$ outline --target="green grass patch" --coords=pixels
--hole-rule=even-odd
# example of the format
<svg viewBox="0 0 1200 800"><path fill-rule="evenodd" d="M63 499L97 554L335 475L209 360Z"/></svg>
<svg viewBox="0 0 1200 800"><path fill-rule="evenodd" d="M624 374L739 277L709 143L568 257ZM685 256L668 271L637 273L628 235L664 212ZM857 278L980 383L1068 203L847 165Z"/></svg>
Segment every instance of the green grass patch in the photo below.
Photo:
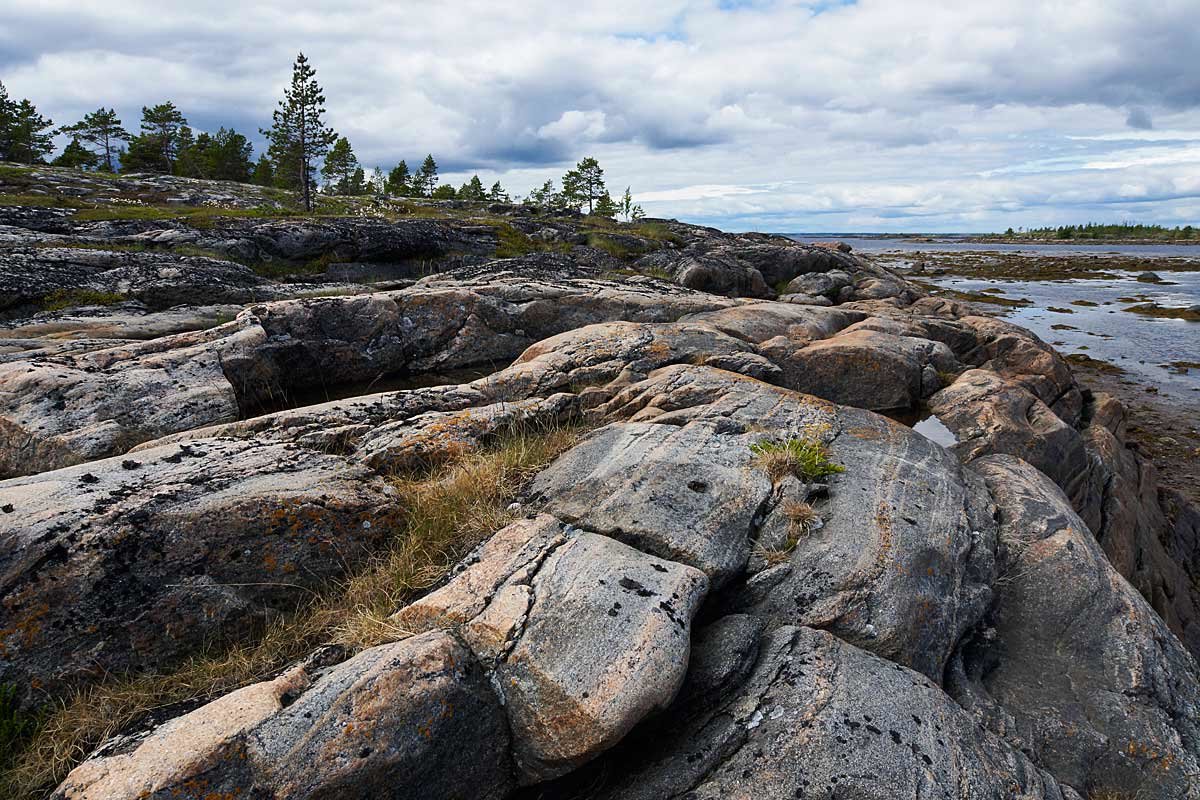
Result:
<svg viewBox="0 0 1200 800"><path fill-rule="evenodd" d="M507 222L491 223L497 232L497 245L495 253L496 258L512 258L539 252L569 252L569 246L564 243L552 243L533 239Z"/></svg>
<svg viewBox="0 0 1200 800"><path fill-rule="evenodd" d="M607 236L601 234L591 233L588 237L587 242L588 246L599 249L620 260L629 261L645 254L648 250L644 248L631 248Z"/></svg>
<svg viewBox="0 0 1200 800"><path fill-rule="evenodd" d="M783 441L768 440L752 444L749 449L754 456L756 466L766 471L773 481L777 481L790 474L807 482L846 471L844 467L832 462L827 447L818 439L806 436L789 438Z"/></svg>
<svg viewBox="0 0 1200 800"><path fill-rule="evenodd" d="M0 206L15 206L49 208L80 209L89 208L88 204L76 198L59 195L21 194L0 194Z"/></svg>
<svg viewBox="0 0 1200 800"><path fill-rule="evenodd" d="M57 311L79 306L109 306L119 304L127 299L124 295L88 289L75 289L69 290L63 289L51 293L42 298L41 307L47 311Z"/></svg>
<svg viewBox="0 0 1200 800"><path fill-rule="evenodd" d="M668 242L680 246L684 245L686 239L671 231L666 224L654 222L655 223L637 223L627 228L627 232L636 236L661 242Z"/></svg>

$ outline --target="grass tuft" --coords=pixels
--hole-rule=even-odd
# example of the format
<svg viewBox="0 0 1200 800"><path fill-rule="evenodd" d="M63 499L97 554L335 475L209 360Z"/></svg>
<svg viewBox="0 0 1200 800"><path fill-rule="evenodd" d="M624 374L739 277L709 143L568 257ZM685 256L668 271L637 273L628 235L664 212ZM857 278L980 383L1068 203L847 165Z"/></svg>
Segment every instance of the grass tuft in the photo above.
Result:
<svg viewBox="0 0 1200 800"><path fill-rule="evenodd" d="M253 642L195 656L171 672L115 677L106 682L83 690L50 713L0 777L0 784L11 798L42 797L99 744L159 709L183 703L200 703L271 676L324 643L343 645L350 653L407 635L387 621L391 614L442 580L452 566L488 536L517 517L507 509L530 478L578 440L582 428L562 426L506 433L485 449L465 453L427 470L393 477L404 518L389 547L364 568L298 611L269 624Z"/></svg>
<svg viewBox="0 0 1200 800"><path fill-rule="evenodd" d="M790 474L807 482L843 472L846 468L831 461L827 447L818 439L806 436L797 438L790 438L781 442L769 440L753 444L749 447L755 458L755 465L766 472L772 480L777 482Z"/></svg>
<svg viewBox="0 0 1200 800"><path fill-rule="evenodd" d="M61 289L44 296L41 302L42 308L47 311L57 311L79 306L110 306L124 302L127 298L121 294L88 289Z"/></svg>
<svg viewBox="0 0 1200 800"><path fill-rule="evenodd" d="M790 499L784 501L780 507L780 511L788 521L787 537L779 547L768 548L759 546L755 552L771 567L786 562L800 541L814 526L818 526L819 515L811 505L806 502Z"/></svg>

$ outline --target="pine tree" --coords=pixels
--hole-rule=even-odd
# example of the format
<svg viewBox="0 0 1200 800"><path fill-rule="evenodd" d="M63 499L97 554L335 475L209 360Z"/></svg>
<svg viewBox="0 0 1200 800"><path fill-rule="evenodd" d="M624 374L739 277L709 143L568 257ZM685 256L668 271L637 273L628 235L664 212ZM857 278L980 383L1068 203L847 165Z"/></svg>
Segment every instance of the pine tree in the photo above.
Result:
<svg viewBox="0 0 1200 800"><path fill-rule="evenodd" d="M175 160L172 170L172 174L185 177L200 178L209 178L209 157L212 144L211 136L206 132L195 135L190 127L184 126L179 130Z"/></svg>
<svg viewBox="0 0 1200 800"><path fill-rule="evenodd" d="M124 169L173 174L180 150L190 144L184 138L192 133L187 127L187 121L171 100L154 106L142 108L143 117L140 125L141 133L130 141L129 160L133 160L134 164L122 164Z"/></svg>
<svg viewBox="0 0 1200 800"><path fill-rule="evenodd" d="M52 151L52 122L39 114L35 106L26 98L17 103L10 103L11 120L6 136L6 149L5 158L11 161L29 164L41 163L45 155Z"/></svg>
<svg viewBox="0 0 1200 800"><path fill-rule="evenodd" d="M262 154L257 162L254 166L251 178L251 183L259 186L268 187L274 185L274 177L272 164L266 154Z"/></svg>
<svg viewBox="0 0 1200 800"><path fill-rule="evenodd" d="M354 196L360 196L367 193L365 172L360 166L354 170L345 188L344 194Z"/></svg>
<svg viewBox="0 0 1200 800"><path fill-rule="evenodd" d="M453 186L449 184L444 184L436 187L432 192L430 196L435 199L451 200L456 199L457 194Z"/></svg>
<svg viewBox="0 0 1200 800"><path fill-rule="evenodd" d="M401 160L398 165L389 172L386 183L386 190L387 194L395 196L408 196L412 190L410 183L411 176L407 165L405 161Z"/></svg>
<svg viewBox="0 0 1200 800"><path fill-rule="evenodd" d="M99 162L99 157L82 145L77 137L73 137L58 157L53 160L52 165L84 170L95 169Z"/></svg>
<svg viewBox="0 0 1200 800"><path fill-rule="evenodd" d="M564 200L562 195L556 191L553 179L546 181L542 186L531 191L525 202L526 204L547 212L561 210L564 206Z"/></svg>
<svg viewBox="0 0 1200 800"><path fill-rule="evenodd" d="M476 173L469 181L465 182L459 190L457 194L458 199L472 201L483 201L488 198L481 181Z"/></svg>
<svg viewBox="0 0 1200 800"><path fill-rule="evenodd" d="M325 99L321 88L315 80L315 71L301 52L294 63L291 83L273 114L272 128L261 131L268 141L277 181L283 176L285 181L294 182L301 195L305 210L312 211L313 161L325 155L337 137L333 130L324 126L323 119Z"/></svg>
<svg viewBox="0 0 1200 800"><path fill-rule="evenodd" d="M609 193L604 184L604 170L600 169L600 163L589 156L563 176L563 197L572 208L577 210L586 203L588 207L588 213L595 211L595 201Z"/></svg>
<svg viewBox="0 0 1200 800"><path fill-rule="evenodd" d="M502 186L500 181L496 181L492 186L488 193L487 199L493 202L501 202L506 203L511 202L511 198L506 190Z"/></svg>
<svg viewBox="0 0 1200 800"><path fill-rule="evenodd" d="M362 170L347 138L342 136L334 144L326 156L321 172L328 184L328 190L334 194L345 195L354 194L353 187L353 178L356 172L361 174Z"/></svg>
<svg viewBox="0 0 1200 800"><path fill-rule="evenodd" d="M374 196L378 199L382 199L386 193L386 180L381 167L377 166L373 169L371 178L367 181L366 188L366 193Z"/></svg>
<svg viewBox="0 0 1200 800"><path fill-rule="evenodd" d="M602 217L613 218L617 215L618 209L617 205L612 199L610 195L606 192L599 197L595 204L594 214Z"/></svg>
<svg viewBox="0 0 1200 800"><path fill-rule="evenodd" d="M595 159L587 156L577 164L575 169L568 171L562 179L563 185L562 195L569 206L578 210L586 203L588 215L593 213L595 202L603 195L608 195L603 179L603 171Z"/></svg>
<svg viewBox="0 0 1200 800"><path fill-rule="evenodd" d="M9 152L15 119L15 104L9 97L6 87L0 81L0 161L9 161Z"/></svg>
<svg viewBox="0 0 1200 800"><path fill-rule="evenodd" d="M233 130L222 127L213 135L204 160L205 176L212 179L240 182L248 182L254 169L252 158L253 148L245 136Z"/></svg>
<svg viewBox="0 0 1200 800"><path fill-rule="evenodd" d="M130 140L130 134L123 128L120 120L113 109L100 108L86 116L80 122L59 129L57 133L71 135L92 146L105 171L114 172L113 158L119 153L118 142Z"/></svg>
<svg viewBox="0 0 1200 800"><path fill-rule="evenodd" d="M438 181L438 167L432 155L428 153L413 181L416 196L432 197Z"/></svg>

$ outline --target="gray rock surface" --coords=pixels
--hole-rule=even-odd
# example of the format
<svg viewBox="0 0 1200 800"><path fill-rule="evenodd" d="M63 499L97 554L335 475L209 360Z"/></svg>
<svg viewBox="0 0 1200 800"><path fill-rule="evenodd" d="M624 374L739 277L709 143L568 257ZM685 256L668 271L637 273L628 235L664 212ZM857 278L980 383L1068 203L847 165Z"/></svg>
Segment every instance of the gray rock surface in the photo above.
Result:
<svg viewBox="0 0 1200 800"><path fill-rule="evenodd" d="M349 200L354 216L272 217L276 194L187 181L5 168L0 191L86 200L95 210L0 207L0 255L29 278L11 289L0 347L0 471L33 474L0 483L0 683L17 683L23 709L115 672L165 670L209 640L241 637L382 550L402 515L387 476L449 461L512 432L582 422L593 429L517 494L509 520L427 594L390 615L392 642L357 653L326 646L279 675L116 738L66 778L58 797L659 798L1092 798L1109 796L1198 799L1200 672L1188 648L1200 652L1200 512L1161 488L1154 467L1126 441L1127 413L1113 398L1082 393L1063 357L1028 331L935 297L847 248L656 221L625 225L510 206ZM932 411L958 440L946 449L876 411L907 419ZM118 201L209 207L178 216L122 213ZM36 309L119 294L137 299L97 308ZM278 277L303 270L337 297ZM193 306L220 301L224 323ZM762 451L791 446L790 463Z"/></svg>
<svg viewBox="0 0 1200 800"><path fill-rule="evenodd" d="M752 675L730 699L705 710L677 728L659 729L629 753L623 771L611 770L607 787L591 789L593 797L629 800L750 798L822 800L838 796L868 800L987 798L1035 798L1039 800L1079 800L1079 795L1060 784L1017 751L977 725L973 718L925 677L844 643L826 632L783 626L765 638ZM550 792L545 797L568 797Z"/></svg>
<svg viewBox="0 0 1200 800"><path fill-rule="evenodd" d="M366 557L388 534L398 513L391 488L368 470L292 445L214 439L150 449L129 458L117 458L0 483L0 671L0 681L19 687L26 702L60 695L65 688L110 673L165 667L212 639L245 637L275 611L291 609L316 588Z"/></svg>
<svg viewBox="0 0 1200 800"><path fill-rule="evenodd" d="M1196 662L1146 601L1120 576L1060 490L1034 467L1010 456L988 456L971 464L984 477L999 509L1001 550L995 610L987 628L963 653L964 675L954 693L998 732L1065 783L1084 793L1116 792L1123 796L1195 797L1200 773L1200 687Z"/></svg>
<svg viewBox="0 0 1200 800"><path fill-rule="evenodd" d="M378 798L388 796L426 799L460 797L490 800L507 796L513 784L507 749L508 733L500 706L469 651L447 634L435 632L368 650L324 673L298 668L273 681L252 685L162 726L141 741L116 743L114 752L81 765L53 796L65 800L108 800L137 797L152 800L248 796L259 798ZM449 739L458 743L451 751L440 745Z"/></svg>

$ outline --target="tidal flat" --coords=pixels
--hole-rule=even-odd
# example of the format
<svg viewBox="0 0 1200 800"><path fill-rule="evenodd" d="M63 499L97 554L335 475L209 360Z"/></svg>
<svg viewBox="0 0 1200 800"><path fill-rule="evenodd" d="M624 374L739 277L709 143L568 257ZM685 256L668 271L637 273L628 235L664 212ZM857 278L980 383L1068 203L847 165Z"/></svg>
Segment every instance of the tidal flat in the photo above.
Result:
<svg viewBox="0 0 1200 800"><path fill-rule="evenodd" d="M894 248L870 253L877 261L906 275L933 293L975 305L984 314L1001 317L1029 329L1064 353L1084 386L1116 396L1135 414L1129 437L1156 463L1165 483L1200 499L1200 312L1200 246L1152 246L1153 254L1139 252L1149 246L1108 246L1109 253L1082 252L1074 245L1030 245L1006 251L939 249L939 243L905 242L905 249Z"/></svg>

